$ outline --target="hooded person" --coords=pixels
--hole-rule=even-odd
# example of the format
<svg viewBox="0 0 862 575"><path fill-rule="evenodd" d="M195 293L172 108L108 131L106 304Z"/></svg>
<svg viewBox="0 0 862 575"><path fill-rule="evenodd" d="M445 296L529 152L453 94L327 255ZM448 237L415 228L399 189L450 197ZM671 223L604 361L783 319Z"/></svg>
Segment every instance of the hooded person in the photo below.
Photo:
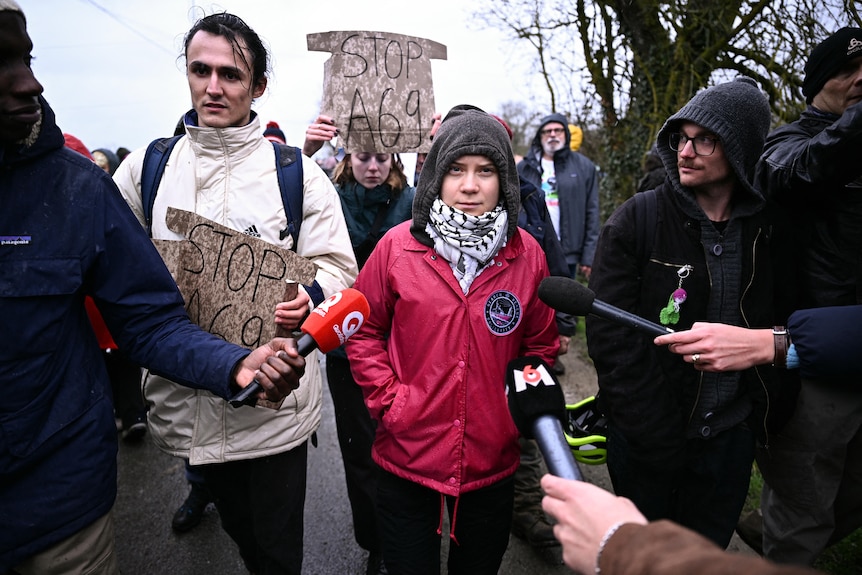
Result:
<svg viewBox="0 0 862 575"><path fill-rule="evenodd" d="M600 217L598 187L599 179L598 170L594 163L581 153L571 149L572 141L568 120L563 114L556 113L543 117L528 152L518 165L519 176L543 192L553 226L561 242L571 277L575 277L579 270L589 278L600 226Z"/></svg>
<svg viewBox="0 0 862 575"><path fill-rule="evenodd" d="M782 226L766 210L765 197L750 183L772 118L768 100L751 79L741 78L700 91L664 124L657 137L657 149L667 172L667 179L654 190L636 194L614 212L602 229L589 286L601 301L678 331L690 328L695 321L721 322L744 327L771 328L787 309L776 295L774 271L783 268L770 262ZM608 468L616 493L631 499L649 519L672 519L727 547L747 495L756 438L768 440L767 416L775 378L770 366L759 366L741 372L713 373L698 371L709 359L707 351L681 356L652 344L653 337L590 315L586 321L588 350L597 370L600 407L608 417Z"/></svg>
<svg viewBox="0 0 862 575"><path fill-rule="evenodd" d="M92 157L96 164L110 175L113 175L120 163L119 158L115 152L104 148L100 148L92 151Z"/></svg>
<svg viewBox="0 0 862 575"><path fill-rule="evenodd" d="M117 343L133 360L192 388L207 389L225 399L257 377L275 402L298 386L305 363L290 340L277 340L251 351L204 332L189 321L180 292L145 231L139 226L108 175L82 155L64 146L64 137L30 65L33 48L22 9L13 0L0 0L0 41L3 57L0 109L0 263L4 272L0 280L0 387L5 393L0 409L0 573L119 573L114 544L112 509L117 491L117 435L108 375L83 303L89 295L97 305Z"/></svg>
<svg viewBox="0 0 862 575"><path fill-rule="evenodd" d="M552 364L559 345L553 311L537 298L538 284L549 272L539 243L517 226L520 203L519 181L507 132L497 120L472 106L458 106L445 117L429 151L412 208L413 219L389 230L359 273L355 286L368 297L371 315L346 345L351 366L377 428L371 456L380 468L377 502L386 567L392 572L439 572L441 540L432 533L441 533L444 508L448 506L450 518L449 572L497 573L507 546L512 516L513 474L519 463L518 432L509 413L504 386L507 362L521 355L537 356Z"/></svg>

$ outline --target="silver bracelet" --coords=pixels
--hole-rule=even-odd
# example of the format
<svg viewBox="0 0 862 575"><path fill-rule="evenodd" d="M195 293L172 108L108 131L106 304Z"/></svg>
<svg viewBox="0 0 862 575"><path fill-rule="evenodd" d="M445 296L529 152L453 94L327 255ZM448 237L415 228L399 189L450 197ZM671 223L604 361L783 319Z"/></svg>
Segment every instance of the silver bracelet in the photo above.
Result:
<svg viewBox="0 0 862 575"><path fill-rule="evenodd" d="M595 575L601 575L600 561L603 550L610 539L622 525L626 523L625 521L619 521L611 526L604 535L599 544L596 560Z"/></svg>

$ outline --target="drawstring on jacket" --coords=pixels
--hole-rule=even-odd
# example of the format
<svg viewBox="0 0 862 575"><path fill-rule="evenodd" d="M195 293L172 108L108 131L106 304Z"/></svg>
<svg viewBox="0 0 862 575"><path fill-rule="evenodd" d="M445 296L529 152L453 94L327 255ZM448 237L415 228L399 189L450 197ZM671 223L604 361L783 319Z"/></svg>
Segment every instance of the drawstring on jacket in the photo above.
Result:
<svg viewBox="0 0 862 575"><path fill-rule="evenodd" d="M460 545L455 535L456 524L458 508L460 500L460 494L455 499L455 505L452 513L450 531L449 537L456 545ZM439 521L437 531L438 536L442 536L444 513L446 502L445 495L440 492L440 508Z"/></svg>

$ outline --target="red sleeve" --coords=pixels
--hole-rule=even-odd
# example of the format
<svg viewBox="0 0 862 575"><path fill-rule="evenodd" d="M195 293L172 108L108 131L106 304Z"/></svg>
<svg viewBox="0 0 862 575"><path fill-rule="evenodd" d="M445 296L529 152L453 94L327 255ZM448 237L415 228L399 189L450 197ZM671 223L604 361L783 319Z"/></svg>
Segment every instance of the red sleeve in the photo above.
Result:
<svg viewBox="0 0 862 575"><path fill-rule="evenodd" d="M85 307L92 327L96 335L99 346L101 350L112 349L117 349L117 346L112 337L95 303L90 296L86 296L85 301Z"/></svg>

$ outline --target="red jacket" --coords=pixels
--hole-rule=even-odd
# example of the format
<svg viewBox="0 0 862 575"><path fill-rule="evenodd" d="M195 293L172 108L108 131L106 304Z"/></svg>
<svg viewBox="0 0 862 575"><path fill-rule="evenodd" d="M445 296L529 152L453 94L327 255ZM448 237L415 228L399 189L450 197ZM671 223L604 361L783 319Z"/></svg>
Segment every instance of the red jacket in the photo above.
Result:
<svg viewBox="0 0 862 575"><path fill-rule="evenodd" d="M346 344L353 375L363 391L370 413L378 422L372 457L384 470L445 494L454 495L484 487L513 474L519 463L518 432L510 416L505 393L506 365L512 358L526 355L537 356L553 365L559 344L553 310L537 299L538 284L549 272L540 245L526 233L518 232L474 281L467 295L462 293L448 262L410 236L409 221L390 230L381 240L356 280L355 287L367 297L372 313L360 330Z"/></svg>

